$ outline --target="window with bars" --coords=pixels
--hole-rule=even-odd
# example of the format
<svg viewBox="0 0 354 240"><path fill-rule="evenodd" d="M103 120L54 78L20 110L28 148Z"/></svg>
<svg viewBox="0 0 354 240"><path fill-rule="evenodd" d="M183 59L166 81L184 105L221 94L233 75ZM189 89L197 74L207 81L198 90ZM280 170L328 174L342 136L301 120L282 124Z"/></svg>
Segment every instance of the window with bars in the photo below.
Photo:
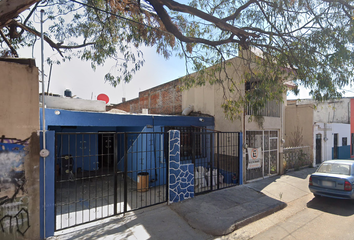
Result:
<svg viewBox="0 0 354 240"><path fill-rule="evenodd" d="M343 137L342 140L342 146L347 146L347 137Z"/></svg>
<svg viewBox="0 0 354 240"><path fill-rule="evenodd" d="M185 127L169 126L164 128L166 133L170 130L179 130L180 132L180 159L181 161L186 160L192 160L193 154L193 138L195 142L195 158L200 158L205 157L205 151L202 150L205 149L206 142L206 138L203 132L205 132L205 128L199 127ZM168 154L168 143L169 142L165 141L165 153ZM194 139L193 137L194 134Z"/></svg>

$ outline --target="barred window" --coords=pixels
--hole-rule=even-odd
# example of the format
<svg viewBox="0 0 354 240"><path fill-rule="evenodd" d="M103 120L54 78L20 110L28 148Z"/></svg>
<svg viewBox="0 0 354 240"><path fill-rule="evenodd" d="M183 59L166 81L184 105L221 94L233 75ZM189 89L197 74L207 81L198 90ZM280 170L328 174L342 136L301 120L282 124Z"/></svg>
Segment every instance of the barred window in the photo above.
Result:
<svg viewBox="0 0 354 240"><path fill-rule="evenodd" d="M192 160L193 154L193 136L194 134L195 144L195 158L198 158L205 157L203 153L203 149L205 149L206 139L205 135L201 133L205 132L205 128L199 127L185 127L169 126L164 128L166 133L170 130L179 130L180 132L180 157L181 161L186 160ZM167 148L168 150L168 144L165 140L165 152L168 153Z"/></svg>

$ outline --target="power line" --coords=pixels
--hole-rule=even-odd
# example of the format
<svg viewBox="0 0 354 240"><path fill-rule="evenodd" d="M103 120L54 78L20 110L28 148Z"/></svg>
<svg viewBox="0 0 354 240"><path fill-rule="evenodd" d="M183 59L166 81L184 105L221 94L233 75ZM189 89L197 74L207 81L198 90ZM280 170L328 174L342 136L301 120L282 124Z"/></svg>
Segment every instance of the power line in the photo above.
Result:
<svg viewBox="0 0 354 240"><path fill-rule="evenodd" d="M124 17L106 10L101 9L97 7L84 3L74 0L69 0L69 1L85 6L96 10L102 12L106 13L121 19L138 24L142 25L148 28L153 29L169 34L171 34L171 33L149 25L135 21L135 20Z"/></svg>

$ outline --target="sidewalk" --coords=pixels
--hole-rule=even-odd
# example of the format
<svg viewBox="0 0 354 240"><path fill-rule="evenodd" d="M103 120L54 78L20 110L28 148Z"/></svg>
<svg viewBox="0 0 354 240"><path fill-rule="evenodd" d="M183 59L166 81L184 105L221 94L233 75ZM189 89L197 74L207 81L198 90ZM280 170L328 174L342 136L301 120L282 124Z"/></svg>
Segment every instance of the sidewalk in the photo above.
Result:
<svg viewBox="0 0 354 240"><path fill-rule="evenodd" d="M287 206L285 205L308 194L308 175L315 171L315 168L307 168L300 171L292 172L285 175L272 177L240 186L233 187L197 196L179 203L168 205L159 205L135 211L120 217L113 217L108 219L103 223L96 222L94 226L73 232L50 238L51 239L162 239L213 239L217 236L225 235L250 223L273 213Z"/></svg>

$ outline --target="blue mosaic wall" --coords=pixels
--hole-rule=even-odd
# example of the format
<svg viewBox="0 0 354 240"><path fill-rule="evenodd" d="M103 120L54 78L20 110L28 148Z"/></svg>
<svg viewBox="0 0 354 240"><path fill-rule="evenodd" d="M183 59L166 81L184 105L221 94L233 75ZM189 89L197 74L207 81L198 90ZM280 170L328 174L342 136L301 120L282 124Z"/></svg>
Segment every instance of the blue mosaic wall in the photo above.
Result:
<svg viewBox="0 0 354 240"><path fill-rule="evenodd" d="M180 132L177 130L170 130L169 133L169 194L169 203L172 203L182 201L186 199L194 197L194 164L180 164Z"/></svg>

